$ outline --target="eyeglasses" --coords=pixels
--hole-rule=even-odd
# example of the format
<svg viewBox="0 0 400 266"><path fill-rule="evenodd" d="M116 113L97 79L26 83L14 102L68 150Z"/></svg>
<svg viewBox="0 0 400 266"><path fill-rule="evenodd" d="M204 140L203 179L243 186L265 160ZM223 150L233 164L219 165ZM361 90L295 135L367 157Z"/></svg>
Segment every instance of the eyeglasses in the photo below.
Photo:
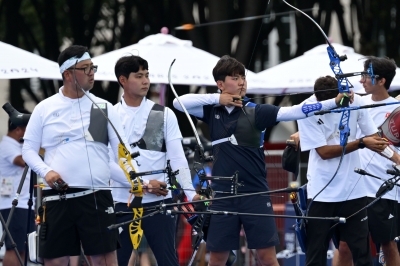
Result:
<svg viewBox="0 0 400 266"><path fill-rule="evenodd" d="M371 76L370 74L366 73L362 74L361 75L361 81L364 81L368 78L379 79L379 75L375 75Z"/></svg>
<svg viewBox="0 0 400 266"><path fill-rule="evenodd" d="M88 66L83 68L71 68L68 70L83 70L86 75L89 75L92 70L93 70L94 74L95 72L96 74L98 67L97 65L90 65L92 66Z"/></svg>
<svg viewBox="0 0 400 266"><path fill-rule="evenodd" d="M365 78L369 78L372 77L368 74L361 74L361 80L364 81L367 79Z"/></svg>

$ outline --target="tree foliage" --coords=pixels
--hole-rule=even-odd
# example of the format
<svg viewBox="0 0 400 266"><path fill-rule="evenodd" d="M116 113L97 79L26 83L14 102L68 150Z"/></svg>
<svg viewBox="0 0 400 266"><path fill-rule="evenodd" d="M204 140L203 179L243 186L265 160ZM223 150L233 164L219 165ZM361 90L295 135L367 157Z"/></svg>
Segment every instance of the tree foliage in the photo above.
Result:
<svg viewBox="0 0 400 266"><path fill-rule="evenodd" d="M43 57L56 61L60 51L70 44L78 44L88 46L94 54L108 52L134 43L151 34L159 33L161 28L165 26L169 28L171 34L179 38L192 40L194 46L219 56L226 54L232 55L242 62L251 70L255 70L257 65L263 69L269 59L268 48L268 37L273 29L277 29L278 35L279 57L282 62L300 55L317 45L325 42L317 27L303 15L295 15L297 39L297 51L291 55L288 39L290 38L289 25L282 17L273 15L282 12L293 11L280 0L217 0L81 0L0 0L0 40L30 51L37 51ZM288 2L301 9L318 8L309 13L327 34L331 26L334 14L338 19L341 38L344 45L360 48L357 52L370 55L387 56L400 61L400 44L397 39L400 34L400 1L392 0L381 1L375 0L349 0L350 11L347 15L341 0L295 0ZM52 82L41 80L41 96L32 93L28 82L14 79L11 84L11 104L20 107L24 106L21 91L24 87L36 102L53 94L57 91ZM199 24L257 15L271 15L269 18L224 24L206 27L198 27L191 31L175 31L174 27L188 23ZM113 103L117 102L118 86L116 82L111 82L106 85L97 81L93 92ZM178 86L180 93L189 89L185 86ZM276 97L273 104L279 104L283 97ZM300 97L293 97L294 102L301 101Z"/></svg>

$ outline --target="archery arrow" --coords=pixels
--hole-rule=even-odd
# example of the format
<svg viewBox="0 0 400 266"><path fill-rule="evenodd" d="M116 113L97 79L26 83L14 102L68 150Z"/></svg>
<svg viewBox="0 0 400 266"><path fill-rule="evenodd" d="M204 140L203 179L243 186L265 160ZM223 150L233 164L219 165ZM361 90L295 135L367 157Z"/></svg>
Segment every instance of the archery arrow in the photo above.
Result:
<svg viewBox="0 0 400 266"><path fill-rule="evenodd" d="M288 11L286 12L275 13L270 15L266 15L252 16L235 19L211 22L199 24L186 24L173 28L176 30L192 30L195 28L217 25L222 24L226 24L236 22L249 21L263 18L267 18L286 15L293 13L298 11ZM303 9L303 11L310 11L314 9L315 8L310 8L306 9Z"/></svg>

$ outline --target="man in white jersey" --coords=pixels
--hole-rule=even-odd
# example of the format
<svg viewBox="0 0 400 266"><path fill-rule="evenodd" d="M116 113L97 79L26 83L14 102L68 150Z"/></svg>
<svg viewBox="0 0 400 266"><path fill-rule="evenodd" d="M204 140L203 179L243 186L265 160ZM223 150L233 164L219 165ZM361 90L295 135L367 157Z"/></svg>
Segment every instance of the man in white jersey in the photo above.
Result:
<svg viewBox="0 0 400 266"><path fill-rule="evenodd" d="M397 225L399 222L397 207L399 197L397 187L383 195L382 198L367 209L369 229L372 239L376 245L381 245L385 258L386 265L400 265L400 258L394 238L399 235ZM368 57L364 64L364 74L361 75L361 82L365 90L368 95L362 97L362 105L381 104L396 102L398 101L389 95L387 91L396 73L396 65L394 61L387 58ZM359 168L364 170L373 175L386 179L393 177L386 174L386 169L392 169L392 162L370 150L366 149L359 150L361 163ZM393 110L400 106L396 104L373 108L369 108L368 110L377 127L381 126ZM377 192L383 183L383 181L368 176L364 176L365 188L365 192L368 199L368 203L372 202L376 197ZM398 157L397 153L388 150L388 157ZM365 136L360 134L359 137Z"/></svg>
<svg viewBox="0 0 400 266"><path fill-rule="evenodd" d="M350 132L346 147L346 152L341 163L340 158L343 152L343 148L340 144L340 136L338 128L342 113L332 113L321 116L316 116L303 120L298 121L301 147L302 151L310 150L310 155L307 176L308 181L307 188L309 203L309 216L326 217L338 216L347 217L364 207L366 203L364 180L359 178L353 169L360 164L359 154L355 150L365 147L381 153L386 147L387 142L376 135L377 129L367 110L363 109L350 112L349 126ZM306 265L326 265L326 254L331 236L335 235L337 241L343 241L347 243L353 255L353 260L356 265L372 265L369 249L367 212L365 210L332 229L333 222L328 221L307 220L307 238ZM336 79L326 76L316 80L314 90L317 101L328 99L337 93L333 88L337 88L338 84ZM357 124L361 130L366 137L356 140ZM361 102L360 97L356 95L353 105L359 106Z"/></svg>
<svg viewBox="0 0 400 266"><path fill-rule="evenodd" d="M140 151L140 156L136 158L140 171L145 172L165 169L169 159L172 171L179 170L179 174L176 176L189 201L200 199L194 190L188 165L181 142L182 137L175 114L167 107L161 106L146 98L150 86L148 62L139 56L128 55L119 59L116 64L115 69L116 77L124 92L119 103L114 106L114 110L119 114L126 137L133 151ZM159 214L143 219L142 224L143 231L148 243L154 254L158 265L179 265L175 247L176 225L176 219L163 214ZM164 188L173 184L168 184L168 176L164 173L159 174L143 176L144 186L149 188L142 201L144 207L155 206L161 203L172 203L171 192ZM122 248L118 250L118 265L127 265L132 251L132 246L127 229L124 228L121 233ZM116 211L129 211L126 205L129 194L126 189L113 188L113 196L116 203L115 207ZM111 178L115 180L114 187L122 187L128 185L122 171L113 171ZM132 218L130 217L118 217L118 222L122 222Z"/></svg>
<svg viewBox="0 0 400 266"><path fill-rule="evenodd" d="M392 240L399 234L399 225L397 203L400 199L398 195L398 188L395 188L385 194L382 198L367 209L369 229L372 239L377 246L381 246L384 254L386 265L400 265L399 256L396 243ZM393 60L385 58L367 57L364 63L364 70L360 80L365 90L368 95L362 97L362 105L381 104L397 102L398 100L390 96L387 91L396 73L396 65ZM373 175L386 179L390 177L386 174L386 170L392 168L392 161L399 165L398 154L394 153L388 147L387 154L391 161L367 149L360 149L360 169L364 170ZM373 108L369 108L368 110L377 127L383 124L383 123L393 110L400 106L396 104ZM366 187L365 191L368 203L372 202L376 198L376 194L383 182L380 180L367 176L363 177ZM339 254L340 262L344 258L349 251L347 246L340 245ZM356 137L360 138L364 136L359 131ZM393 148L393 150L399 153L397 149ZM370 76L373 72L373 77Z"/></svg>
<svg viewBox="0 0 400 266"><path fill-rule="evenodd" d="M7 135L3 136L0 146L0 211L5 221L7 221L9 215L12 207L12 202L17 191L22 177L25 166L25 162L22 158L22 144L20 140L24 135L26 125L16 126L9 120ZM18 204L14 210L10 224L8 228L20 254L22 260L24 260L26 235L34 230L34 213L32 209L30 212L29 231L27 231L28 213L29 212L27 203L29 198L30 175L30 171L28 171L24 181L23 186L18 199ZM3 260L3 265L20 265L9 237L5 237L6 251Z"/></svg>
<svg viewBox="0 0 400 266"><path fill-rule="evenodd" d="M116 133L100 111L106 114L124 141L125 137L118 116L110 103L89 93L94 83L94 74L98 67L93 65L87 47L74 45L64 50L59 56L58 61L63 79L64 86L60 88L59 93L44 100L35 107L25 133L23 151L23 158L34 171L43 177L47 186L43 191L42 207L40 211L41 217L41 227L39 235L39 246L40 255L44 260L46 265L68 265L69 256L75 256L80 254L81 244L86 255L90 256L94 265L117 265L116 250L118 246L119 235L116 230L108 231L106 227L116 222L112 196L109 187L110 169L109 165L108 144L117 155L119 140ZM45 151L44 161L37 155L41 146ZM97 105L93 105L91 98Z"/></svg>

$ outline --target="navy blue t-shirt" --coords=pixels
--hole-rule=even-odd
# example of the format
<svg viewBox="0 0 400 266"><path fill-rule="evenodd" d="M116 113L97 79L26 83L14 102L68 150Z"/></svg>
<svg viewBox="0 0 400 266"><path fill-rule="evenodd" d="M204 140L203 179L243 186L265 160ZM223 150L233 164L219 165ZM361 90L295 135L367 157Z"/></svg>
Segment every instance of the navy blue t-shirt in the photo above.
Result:
<svg viewBox="0 0 400 266"><path fill-rule="evenodd" d="M258 148L235 145L228 141L213 146L213 155L214 159L213 164L212 175L217 176L231 176L238 170L238 181L245 185L238 188L238 192L259 192L267 190L268 186L266 178L267 174L263 148ZM203 106L204 117L200 119L209 125L211 140L213 141L229 137L235 132L237 122L240 115L243 111L240 107L235 107L230 114L223 105L209 105ZM255 107L255 121L245 120L249 122L250 127L254 126L261 131L269 127L276 125L276 119L279 107L267 104L257 104ZM231 187L231 182L227 181L213 180L212 185L213 191L222 191L229 192Z"/></svg>

